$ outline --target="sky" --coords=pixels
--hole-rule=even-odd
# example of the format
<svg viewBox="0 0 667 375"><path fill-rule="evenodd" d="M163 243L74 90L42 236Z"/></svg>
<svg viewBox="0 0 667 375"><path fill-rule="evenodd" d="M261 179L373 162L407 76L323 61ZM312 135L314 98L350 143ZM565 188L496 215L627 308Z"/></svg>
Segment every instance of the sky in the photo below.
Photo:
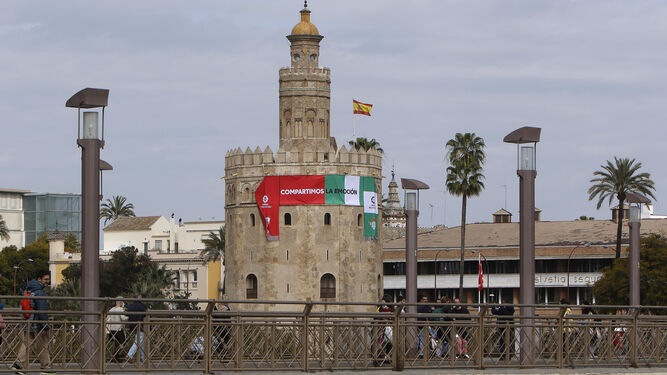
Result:
<svg viewBox="0 0 667 375"><path fill-rule="evenodd" d="M352 97L374 105L371 117L356 116L356 136L378 139L384 151L384 191L395 168L396 176L419 179L432 187L422 193L419 226L460 225L462 198L445 194L445 143L458 132L473 132L486 142L485 190L468 201L467 222L489 222L494 212L504 206L518 218L518 178L516 174L516 146L501 142L504 136L523 125L543 128L537 151L536 206L542 210L542 220L570 220L584 215L606 220L611 217L606 201L599 211L587 195L593 172L614 156L638 159L656 183L656 213L667 213L667 177L661 164L667 159L667 140L664 129L667 117L667 1L554 1L514 0L482 1L310 0L311 19L322 35L320 65L331 68L331 132L341 146L352 138ZM137 216L174 214L186 221L224 219L224 159L226 151L239 147L278 149L278 69L290 65L288 34L299 19L303 3L297 0L201 1L6 1L0 16L0 187L45 192L80 192L80 151L76 145L76 110L65 108L65 100L84 87L110 88L103 156L115 169L104 174L104 196L123 195L134 205Z"/></svg>

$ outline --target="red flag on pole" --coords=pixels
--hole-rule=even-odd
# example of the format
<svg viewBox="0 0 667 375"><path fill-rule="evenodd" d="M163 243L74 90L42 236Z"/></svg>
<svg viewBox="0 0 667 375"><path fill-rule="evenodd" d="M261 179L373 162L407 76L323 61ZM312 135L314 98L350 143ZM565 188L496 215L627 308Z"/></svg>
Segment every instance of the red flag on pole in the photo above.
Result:
<svg viewBox="0 0 667 375"><path fill-rule="evenodd" d="M478 274L479 272L478 279L478 291L482 291L484 287L483 280L483 271L481 259L481 253L478 257Z"/></svg>

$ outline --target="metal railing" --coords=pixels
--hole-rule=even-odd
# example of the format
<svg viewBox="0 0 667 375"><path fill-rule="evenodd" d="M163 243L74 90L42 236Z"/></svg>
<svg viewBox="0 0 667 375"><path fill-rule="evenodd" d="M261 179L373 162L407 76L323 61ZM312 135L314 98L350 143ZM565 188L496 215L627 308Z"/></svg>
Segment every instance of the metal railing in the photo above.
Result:
<svg viewBox="0 0 667 375"><path fill-rule="evenodd" d="M83 344L87 340L96 340L101 344L95 355L98 363L95 373L187 371L204 373L245 370L353 370L423 368L483 368L522 367L518 331L525 326L531 329L533 341L532 363L522 365L527 367L656 366L663 365L667 356L667 308L661 307L594 306L601 313L582 315L575 306L567 316L563 306L537 306L537 314L529 326L522 325L520 316L504 316L505 321L492 314L492 305L469 305L471 314L410 314L402 311L405 305L394 305L396 311L380 313L375 303L298 302L282 301L223 301L232 308L228 311L217 311L215 300L199 300L202 310L148 310L140 323L121 321L122 330L111 333L107 319L112 299L98 299L100 306L94 322L84 322L83 312L50 310L46 321L25 320L20 309L1 310L6 326L1 332L0 355L0 373L13 371L8 368L16 362L21 343L33 347L22 367L37 371L40 367L40 354L54 372L86 372L81 362ZM28 333L27 327L35 323L45 323L49 330ZM141 300L148 305L152 303L171 304L175 300ZM44 334L49 344L41 348L36 340ZM136 340L138 349L131 359L128 355ZM47 297L51 305L63 298ZM84 329L84 325L95 325L96 330ZM97 337L85 337L88 332L96 332ZM44 351L49 353L50 359L44 358ZM22 297L0 297L6 300Z"/></svg>

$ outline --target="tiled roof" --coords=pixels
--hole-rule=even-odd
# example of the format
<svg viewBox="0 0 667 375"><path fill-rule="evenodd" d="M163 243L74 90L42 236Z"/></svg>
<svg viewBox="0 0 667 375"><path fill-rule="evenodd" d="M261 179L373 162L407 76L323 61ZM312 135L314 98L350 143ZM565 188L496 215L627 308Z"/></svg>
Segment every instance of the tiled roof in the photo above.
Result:
<svg viewBox="0 0 667 375"><path fill-rule="evenodd" d="M535 222L535 240L536 246L572 246L578 244L589 243L593 245L615 245L617 224L609 220L577 220L573 221L551 221ZM466 248L501 247L519 247L519 223L478 223L466 225ZM438 228L418 234L418 249L455 248L460 247L460 226L450 228ZM646 219L641 222L641 235L652 233L667 235L667 219ZM405 248L405 237L388 240L383 243L383 250L396 250ZM623 230L623 237L627 242L628 234L627 221Z"/></svg>
<svg viewBox="0 0 667 375"><path fill-rule="evenodd" d="M144 217L120 217L102 230L107 231L115 231L138 230L150 230L150 228L161 216L146 216Z"/></svg>

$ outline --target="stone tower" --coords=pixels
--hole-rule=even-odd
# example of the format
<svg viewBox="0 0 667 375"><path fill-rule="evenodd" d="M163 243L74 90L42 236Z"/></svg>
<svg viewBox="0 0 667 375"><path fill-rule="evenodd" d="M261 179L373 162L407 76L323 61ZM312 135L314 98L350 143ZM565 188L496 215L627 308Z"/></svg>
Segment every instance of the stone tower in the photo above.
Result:
<svg viewBox="0 0 667 375"><path fill-rule="evenodd" d="M279 70L279 148L275 153L268 147L243 150L239 148L228 151L225 160L226 256L225 290L230 299L290 300L377 301L382 292L382 279L381 230L377 240L364 239L362 216L364 211L362 206L338 205L291 205L280 206L279 218L280 234L278 241L268 241L254 192L266 176L347 175L373 177L377 194L381 196L382 155L376 150L364 151L337 147L336 140L330 136L330 69L319 67L320 41L324 38L310 21L310 11L307 7L301 10L301 19L289 36L291 66Z"/></svg>
<svg viewBox="0 0 667 375"><path fill-rule="evenodd" d="M395 180L395 175L392 169L392 179L388 186L388 198L383 208L383 227L392 227L405 228L406 224L406 216L403 208L401 205L398 192L398 185Z"/></svg>

